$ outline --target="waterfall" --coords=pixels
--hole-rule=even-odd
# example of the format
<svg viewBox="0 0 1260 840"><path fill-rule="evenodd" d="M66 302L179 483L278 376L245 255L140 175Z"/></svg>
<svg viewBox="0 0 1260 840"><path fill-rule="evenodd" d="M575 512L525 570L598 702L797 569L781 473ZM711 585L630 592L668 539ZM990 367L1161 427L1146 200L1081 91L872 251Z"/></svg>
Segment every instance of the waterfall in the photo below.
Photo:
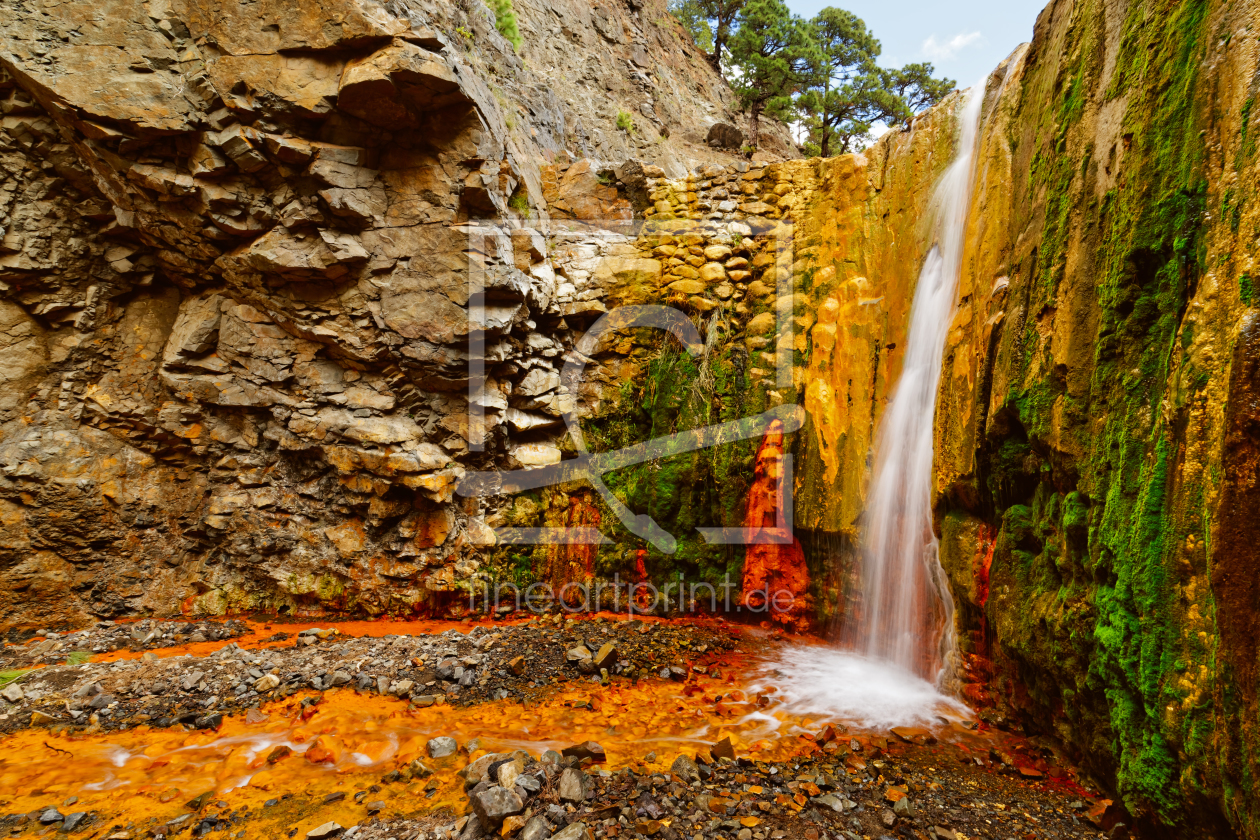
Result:
<svg viewBox="0 0 1260 840"><path fill-rule="evenodd" d="M984 84L971 87L962 106L956 155L934 190L931 202L934 243L923 265L914 296L902 373L882 418L866 512L862 558L863 576L862 608L845 629L846 647L874 659L891 662L928 680L940 682L953 646L953 603L939 559L931 512L934 412L944 349L956 302L973 177Z"/></svg>

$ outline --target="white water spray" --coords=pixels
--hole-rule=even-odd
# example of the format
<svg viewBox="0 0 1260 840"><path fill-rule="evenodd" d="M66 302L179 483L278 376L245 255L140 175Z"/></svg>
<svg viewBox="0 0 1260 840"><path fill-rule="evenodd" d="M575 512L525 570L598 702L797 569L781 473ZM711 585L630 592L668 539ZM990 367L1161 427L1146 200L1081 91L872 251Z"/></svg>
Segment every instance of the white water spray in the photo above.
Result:
<svg viewBox="0 0 1260 840"><path fill-rule="evenodd" d="M863 611L845 635L851 647L873 659L890 662L924 678L940 682L953 647L953 604L940 562L931 513L934 411L945 345L956 302L974 173L978 132L984 89L982 82L969 90L962 108L956 156L934 190L931 205L935 242L925 261L916 287L902 373L882 419L867 509L863 563Z"/></svg>

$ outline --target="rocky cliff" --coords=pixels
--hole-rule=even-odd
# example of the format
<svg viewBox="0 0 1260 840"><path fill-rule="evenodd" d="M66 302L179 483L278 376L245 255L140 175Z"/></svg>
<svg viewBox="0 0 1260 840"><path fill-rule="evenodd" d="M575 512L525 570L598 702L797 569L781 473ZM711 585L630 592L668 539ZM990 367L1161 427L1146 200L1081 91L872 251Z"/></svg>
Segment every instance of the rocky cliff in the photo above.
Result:
<svg viewBox="0 0 1260 840"><path fill-rule="evenodd" d="M1256 453L1255 179L1256 6L1191 1L1169 5L1061 0L1041 13L1033 40L989 77L959 305L946 352L936 417L936 513L943 562L952 582L970 700L996 704L1032 730L1053 737L1114 790L1134 821L1184 834L1257 836L1256 591L1254 586ZM825 242L796 278L816 304L798 395L811 416L795 447L806 466L797 483L798 509L833 565L812 562L819 604L836 604L826 585L844 587L847 549L860 525L866 452L886 389L897 373L902 311L930 242L910 222L924 209L925 189L944 162L929 126L948 120L949 101L909 134L895 135L853 162L784 164L818 178L801 219L822 219L803 253ZM856 305L830 329L824 317L845 304L817 283L833 272L852 286ZM836 186L852 166L857 189Z"/></svg>
<svg viewBox="0 0 1260 840"><path fill-rule="evenodd" d="M1122 801L1140 818L1181 822L1180 832L1214 832L1222 815L1247 837L1256 834L1256 599L1249 578L1255 552L1254 303L1254 128L1250 123L1257 68L1254 5L1184 2L1156 10L1143 4L1057 2L1042 12L1031 49L1020 59L988 120L961 295L937 410L938 515L946 561L977 649L992 653L1000 692L1030 719L1043 721L1101 776L1114 777Z"/></svg>
<svg viewBox="0 0 1260 840"><path fill-rule="evenodd" d="M729 94L657 3L516 2L525 46L512 52L481 3L262 2L228 13L200 0L21 3L0 28L0 318L0 603L7 625L74 624L93 616L246 610L417 612L448 606L477 579L561 584L609 577L743 583L742 606L768 581L799 596L784 623L822 626L861 602L852 580L871 445L900 364L915 282L929 247L930 189L954 153L958 95L858 155L824 161L734 160L704 143L710 123L734 121ZM1260 329L1255 312L1257 6L1219 1L1056 0L1041 14L1033 38L988 78L960 301L949 339L936 416L936 523L962 641L957 673L969 700L1053 739L1114 792L1131 818L1176 833L1259 835L1255 582ZM712 446L619 466L604 481L640 523L631 532L585 480L521 492L458 496L459 481L486 468L554 467L576 449L561 419L576 412L592 452L609 452L674 432L722 427ZM684 345L639 328L580 345L584 330L618 305L655 303L682 310L694 332ZM782 517L790 469L796 537L749 552L697 528L767 528ZM598 527L604 544L503 545L495 535L505 527ZM576 358L588 365L583 383L561 383L561 369ZM469 339L485 339L484 371L477 374Z"/></svg>
<svg viewBox="0 0 1260 840"><path fill-rule="evenodd" d="M633 159L677 173L730 158L704 141L715 120L731 120L729 94L658 0L625 4L519 3L524 49L516 55L481 2L264 2L230 10L196 0L10 4L0 31L0 303L3 393L0 399L0 601L6 626L57 624L112 614L253 608L427 610L469 578L492 535L476 502L454 499L453 484L470 466L515 466L555 451L554 371L575 330L603 310L604 289L591 272L553 259L544 239L551 216L629 218L631 205L610 166ZM489 451L469 453L469 332L486 338L493 367L484 391ZM469 231L491 221L495 231L474 246ZM470 265L481 288L469 310ZM772 148L791 154L782 127Z"/></svg>

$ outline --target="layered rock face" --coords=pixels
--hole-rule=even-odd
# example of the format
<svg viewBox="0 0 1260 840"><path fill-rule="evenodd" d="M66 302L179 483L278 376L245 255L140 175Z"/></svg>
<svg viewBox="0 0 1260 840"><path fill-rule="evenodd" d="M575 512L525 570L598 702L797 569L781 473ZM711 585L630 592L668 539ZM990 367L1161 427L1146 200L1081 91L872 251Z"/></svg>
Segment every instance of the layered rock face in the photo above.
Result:
<svg viewBox="0 0 1260 840"><path fill-rule="evenodd" d="M528 41L519 57L496 31L494 17L481 2L267 2L232 8L199 0L44 3L11 3L0 29L0 494L0 606L7 626L56 625L111 614L268 608L412 611L430 608L468 581L493 538L482 503L454 496L455 481L470 467L514 467L558 459L557 368L576 331L599 315L612 278L591 269L614 243L555 238L563 250L553 259L547 240L550 212L565 218L630 218L629 190L607 166L634 156L675 172L729 158L702 141L731 98L658 2L611 5L522 3L517 9ZM469 373L469 334L487 342L484 376ZM608 108L636 110L635 131L620 131ZM574 95L596 83L606 95ZM625 178L642 183L641 165Z"/></svg>
<svg viewBox="0 0 1260 840"><path fill-rule="evenodd" d="M936 416L936 514L943 562L951 580L963 646L960 676L989 685L967 693L981 704L992 702L1067 746L1076 759L1113 787L1135 819L1186 833L1256 835L1256 598L1250 561L1255 557L1255 207L1254 8L1192 1L1168 7L1064 0L1041 13L1034 39L989 77L959 304L947 346ZM822 529L842 534L830 551L843 558L864 500L863 459L886 386L898 373L896 326L866 335L861 318L845 317L844 344L819 329L830 306L820 308L804 354L811 371L803 390L811 419L796 445L821 480L798 482L801 508L819 511ZM944 162L937 156L925 172L914 152L929 140L902 134L867 154L883 164L851 199L819 190L809 205L840 244L830 265L851 283L908 304L916 273L931 243L907 225L894 250L878 252L878 238L846 235L866 218L896 224L888 205L923 210L924 188ZM871 381L834 399L810 398L811 387ZM851 451L837 429L859 435Z"/></svg>

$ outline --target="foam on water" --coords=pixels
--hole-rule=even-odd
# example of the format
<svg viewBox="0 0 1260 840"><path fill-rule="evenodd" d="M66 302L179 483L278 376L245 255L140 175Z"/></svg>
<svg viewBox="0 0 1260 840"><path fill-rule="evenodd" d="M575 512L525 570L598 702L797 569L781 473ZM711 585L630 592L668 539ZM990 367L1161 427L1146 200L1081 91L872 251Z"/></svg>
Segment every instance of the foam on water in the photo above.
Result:
<svg viewBox="0 0 1260 840"><path fill-rule="evenodd" d="M935 727L946 721L962 720L971 716L968 708L957 700L940 693L934 685L898 665L830 647L816 646L787 647L761 668L750 690L779 689L775 697L783 702L782 710L793 716L810 718L820 722L839 723L864 730L883 731L895 726Z"/></svg>

